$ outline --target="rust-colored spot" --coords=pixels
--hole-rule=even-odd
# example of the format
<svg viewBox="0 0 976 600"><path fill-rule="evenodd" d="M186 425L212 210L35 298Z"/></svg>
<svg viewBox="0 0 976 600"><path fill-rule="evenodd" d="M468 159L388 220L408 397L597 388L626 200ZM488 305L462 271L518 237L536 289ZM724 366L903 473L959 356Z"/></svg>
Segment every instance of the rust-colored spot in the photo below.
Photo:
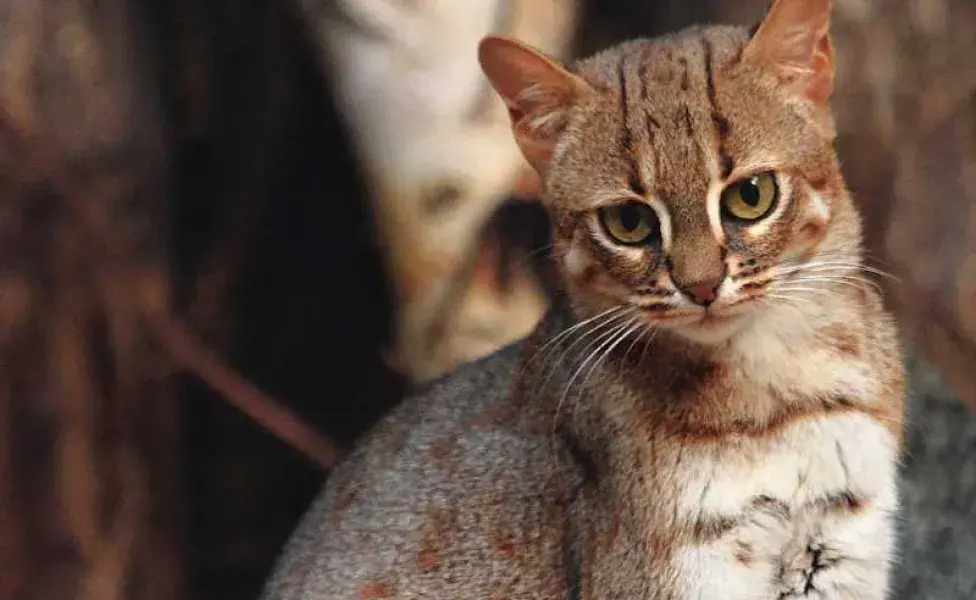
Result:
<svg viewBox="0 0 976 600"><path fill-rule="evenodd" d="M510 559L516 558L516 549L510 537L504 536L499 536L495 541L494 547L497 552L503 556Z"/></svg>
<svg viewBox="0 0 976 600"><path fill-rule="evenodd" d="M849 328L842 325L835 325L824 330L823 335L833 348L842 354L855 357L860 356L860 342L858 338Z"/></svg>
<svg viewBox="0 0 976 600"><path fill-rule="evenodd" d="M809 184L812 190L818 191L823 191L829 182L829 181L826 177L820 176L821 177L816 177L810 180Z"/></svg>
<svg viewBox="0 0 976 600"><path fill-rule="evenodd" d="M438 570L440 566L438 549L434 545L432 540L425 538L418 554L418 561L421 571L425 573L433 572Z"/></svg>
<svg viewBox="0 0 976 600"><path fill-rule="evenodd" d="M446 459L454 452L457 442L456 438L453 436L446 436L431 443L428 449L428 456L432 459L438 461L442 461Z"/></svg>
<svg viewBox="0 0 976 600"><path fill-rule="evenodd" d="M741 541L737 541L734 556L735 560L740 564L747 567L752 565L754 561L754 551L751 545Z"/></svg>
<svg viewBox="0 0 976 600"><path fill-rule="evenodd" d="M391 589L385 584L373 580L364 582L360 590L359 595L361 600L379 600L391 598Z"/></svg>
<svg viewBox="0 0 976 600"><path fill-rule="evenodd" d="M466 422L466 425L471 428L481 428L505 425L514 421L517 415L516 408L506 400L492 405L487 409Z"/></svg>
<svg viewBox="0 0 976 600"><path fill-rule="evenodd" d="M351 484L345 484L337 494L333 515L333 520L336 525L343 519L348 508L355 499L360 489L356 486Z"/></svg>
<svg viewBox="0 0 976 600"><path fill-rule="evenodd" d="M614 513L612 517L612 523L611 527L610 536L611 542L615 542L619 536L621 524L619 514Z"/></svg>

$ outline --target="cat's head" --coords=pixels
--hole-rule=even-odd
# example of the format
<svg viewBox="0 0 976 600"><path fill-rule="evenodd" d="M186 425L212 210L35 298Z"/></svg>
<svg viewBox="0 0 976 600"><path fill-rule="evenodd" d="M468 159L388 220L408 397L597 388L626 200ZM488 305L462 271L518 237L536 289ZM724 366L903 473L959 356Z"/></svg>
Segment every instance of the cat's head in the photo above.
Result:
<svg viewBox="0 0 976 600"><path fill-rule="evenodd" d="M487 76L509 107L515 137L523 153L545 181L545 203L554 222L555 254L569 294L583 317L616 308L702 343L723 341L771 308L788 306L800 311L819 302L817 286L837 282L860 261L860 227L833 150L834 131L828 103L833 89L834 65L829 36L830 0L777 0L757 28L716 27L694 28L664 38L628 42L581 61L571 71L514 40L489 36L480 45L480 61Z"/></svg>

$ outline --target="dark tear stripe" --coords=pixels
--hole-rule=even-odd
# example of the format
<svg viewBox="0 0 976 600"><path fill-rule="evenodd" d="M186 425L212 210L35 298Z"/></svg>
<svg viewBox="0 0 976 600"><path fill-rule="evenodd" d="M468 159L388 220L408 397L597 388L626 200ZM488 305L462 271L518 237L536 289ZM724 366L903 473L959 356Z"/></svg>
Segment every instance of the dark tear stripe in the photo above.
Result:
<svg viewBox="0 0 976 600"><path fill-rule="evenodd" d="M654 169L653 178L661 178L661 167L660 154L656 146L656 133L660 128L660 124L654 116L648 110L647 115L646 126L650 149L654 157Z"/></svg>
<svg viewBox="0 0 976 600"><path fill-rule="evenodd" d="M618 67L618 74L620 94L621 127L622 131L620 143L627 162L628 171L628 185L631 190L644 198L647 194L647 189L640 177L635 150L633 146L633 137L629 128L629 114L627 85L624 66L626 55L622 55Z"/></svg>
<svg viewBox="0 0 976 600"><path fill-rule="evenodd" d="M688 91L690 87L690 82L689 67L687 59L688 58L682 57L679 61L681 65L683 70L680 87L682 91Z"/></svg>
<svg viewBox="0 0 976 600"><path fill-rule="evenodd" d="M629 151L631 147L632 143L631 135L627 124L629 116L628 101L628 97L624 65L625 56L621 56L618 66L618 85L620 89L620 108L622 124L622 132L621 145L625 150Z"/></svg>
<svg viewBox="0 0 976 600"><path fill-rule="evenodd" d="M658 154L655 150L656 133L661 127L659 122L650 111L650 107L645 105L646 115L646 121L645 126L651 148L655 156L655 177L657 177L659 172ZM648 90L651 83L646 74L647 54L649 54L649 48L646 48L641 55L641 69L640 73L641 91L641 96L642 100L648 100Z"/></svg>
<svg viewBox="0 0 976 600"><path fill-rule="evenodd" d="M645 102L648 100L648 78L647 71L646 48L640 55L640 64L638 68L638 78L640 85L640 99Z"/></svg>
<svg viewBox="0 0 976 600"><path fill-rule="evenodd" d="M711 46L707 39L703 38L703 43L705 59L707 94L711 108L713 122L716 128L718 140L718 150L721 162L722 178L728 178L734 168L734 161L728 152L725 146L731 133L731 124L721 113L717 103L714 79L713 64L713 54Z"/></svg>

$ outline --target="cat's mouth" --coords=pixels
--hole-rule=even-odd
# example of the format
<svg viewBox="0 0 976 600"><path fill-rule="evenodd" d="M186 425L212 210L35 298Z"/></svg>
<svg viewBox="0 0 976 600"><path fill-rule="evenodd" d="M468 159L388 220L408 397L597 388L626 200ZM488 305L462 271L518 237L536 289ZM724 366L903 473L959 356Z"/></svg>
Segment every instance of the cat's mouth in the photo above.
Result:
<svg viewBox="0 0 976 600"><path fill-rule="evenodd" d="M744 317L745 307L737 303L732 305L719 308L674 309L666 311L644 309L645 313L655 322L662 325L680 326L694 324L706 326L729 323Z"/></svg>
<svg viewBox="0 0 976 600"><path fill-rule="evenodd" d="M715 311L704 309L698 311L674 312L663 314L655 312L651 312L652 318L657 324L673 326L682 326L693 325L706 327L715 325L726 324L744 317L741 312L732 313L724 311Z"/></svg>
<svg viewBox="0 0 976 600"><path fill-rule="evenodd" d="M749 315L748 307L738 304L717 308L680 309L666 312L647 311L648 320L656 325L666 327L687 338L706 343L715 343L727 338L732 335L744 325Z"/></svg>

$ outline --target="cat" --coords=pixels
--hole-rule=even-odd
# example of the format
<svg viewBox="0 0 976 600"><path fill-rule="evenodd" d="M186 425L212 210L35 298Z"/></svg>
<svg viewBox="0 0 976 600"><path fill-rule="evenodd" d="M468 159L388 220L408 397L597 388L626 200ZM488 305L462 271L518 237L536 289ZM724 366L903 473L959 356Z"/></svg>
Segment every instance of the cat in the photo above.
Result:
<svg viewBox="0 0 976 600"><path fill-rule="evenodd" d="M479 44L479 63L508 108L516 144L544 182L544 203L554 224L552 258L560 274L560 294L530 337L423 387L374 429L331 478L322 498L304 519L265 592L269 599L423 598L882 599L889 596L906 391L896 329L871 283L861 275L861 228L833 149L834 129L829 106L834 80L829 0L776 0L757 27L697 26L660 38L627 42L580 61L571 69L512 38L488 36Z"/></svg>

